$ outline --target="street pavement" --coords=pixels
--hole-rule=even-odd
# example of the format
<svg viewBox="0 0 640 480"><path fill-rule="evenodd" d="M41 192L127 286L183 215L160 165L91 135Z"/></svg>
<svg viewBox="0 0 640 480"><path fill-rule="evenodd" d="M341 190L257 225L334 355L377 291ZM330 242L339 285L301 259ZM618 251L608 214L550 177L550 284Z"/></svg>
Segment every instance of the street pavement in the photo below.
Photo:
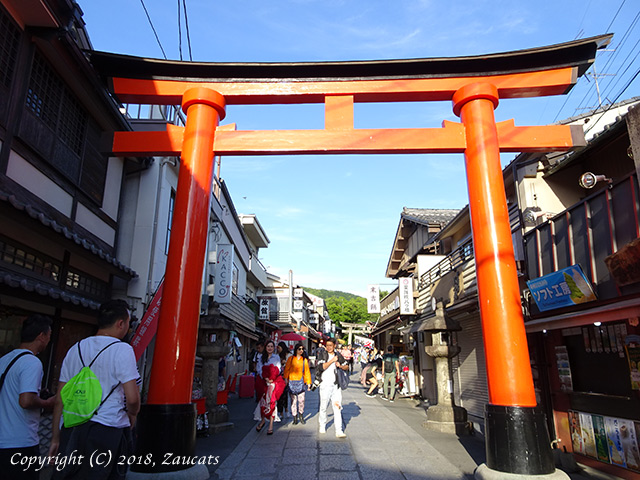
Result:
<svg viewBox="0 0 640 480"><path fill-rule="evenodd" d="M353 374L348 390L343 391L343 417L346 439L335 438L332 410L329 406L327 432L321 435L318 430L318 391L306 393L305 424L293 425L290 417L274 425L274 435L266 435L266 427L259 433L255 431L256 422L251 419L256 404L253 399L240 399L231 394L229 402L230 420L236 425L232 430L224 431L198 440L197 455L220 455L220 464L208 467L212 478L223 480L284 480L288 479L349 480L443 480L472 479L476 467L485 461L484 444L480 437L465 437L428 431L421 425L426 419L425 410L417 400L398 397L394 403L365 396L363 387L357 382L358 374ZM569 474L572 480L616 479L585 467L581 472Z"/></svg>

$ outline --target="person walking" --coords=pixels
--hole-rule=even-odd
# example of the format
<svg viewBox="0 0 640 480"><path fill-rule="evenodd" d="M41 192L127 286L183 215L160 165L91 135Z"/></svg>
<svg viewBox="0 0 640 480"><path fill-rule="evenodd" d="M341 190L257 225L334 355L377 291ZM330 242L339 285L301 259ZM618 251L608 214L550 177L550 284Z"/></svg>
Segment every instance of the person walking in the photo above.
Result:
<svg viewBox="0 0 640 480"><path fill-rule="evenodd" d="M305 424L304 416L305 392L311 385L311 377L308 358L306 358L305 351L303 344L299 343L294 346L294 354L290 356L286 364L283 377L288 386L288 388L291 398L291 412L294 418L292 423L295 425L299 423Z"/></svg>
<svg viewBox="0 0 640 480"><path fill-rule="evenodd" d="M388 345L385 354L382 359L383 389L383 399L387 400L393 403L395 398L396 384L400 374L399 365L399 359L397 355L395 355L393 345Z"/></svg>
<svg viewBox="0 0 640 480"><path fill-rule="evenodd" d="M122 340L130 330L130 313L127 303L122 300L112 300L100 305L98 313L98 330L95 336L83 339L70 348L62 363L53 417L53 434L48 456L59 454L68 458L73 453L88 459L96 454L115 459L128 456L131 452L132 440L131 430L135 424L140 405L140 397L138 384L140 380L133 348ZM60 430L60 421L63 409L61 394L63 386L88 365L98 379L102 390L102 402L90 420L70 428L65 426ZM54 472L53 479L125 479L127 467L120 465L115 461L105 464L98 462L83 461Z"/></svg>
<svg viewBox="0 0 640 480"><path fill-rule="evenodd" d="M320 402L319 407L319 434L326 434L327 412L328 403L331 402L334 415L335 434L337 438L345 438L346 436L343 431L342 414L341 416L342 404L342 395L340 387L338 384L337 373L338 368L346 371L349 367L345 359L339 352L335 351L335 340L331 338L326 341L326 351L322 354L317 367L321 374L321 381L319 389Z"/></svg>
<svg viewBox="0 0 640 480"><path fill-rule="evenodd" d="M265 342L263 340L259 340L255 345L255 349L251 352L250 357L251 359L249 368L251 373L253 373L255 378L254 379L255 399L256 403L259 402L263 394L264 383L261 376L261 372L257 370L259 360L262 355L264 351L264 346Z"/></svg>
<svg viewBox="0 0 640 480"><path fill-rule="evenodd" d="M289 393L288 386L285 381L284 391L278 400L278 413L282 419L288 416L288 407ZM280 357L281 366L280 373L282 375L284 374L284 370L288 359L291 355L288 347L285 342L282 341L277 344L277 352Z"/></svg>
<svg viewBox="0 0 640 480"><path fill-rule="evenodd" d="M43 373L42 362L36 356L46 349L51 337L51 319L41 315L32 315L24 320L21 329L21 339L18 347L0 358L0 411L0 469L4 478L37 480L40 472L35 468L26 468L18 462L23 457L34 457L39 455L39 437L38 432L41 409L49 409L53 407L55 400L54 396L45 400L39 397Z"/></svg>
<svg viewBox="0 0 640 480"><path fill-rule="evenodd" d="M280 375L281 365L280 356L275 352L276 348L273 340L268 340L265 344L263 353L258 359L257 372L260 376L255 378L263 383L262 389L263 393L254 412L254 419L260 421L255 430L259 432L263 429L267 421L269 421L268 435L273 434L273 425L274 421L280 421L277 411L276 404L284 389L284 381Z"/></svg>

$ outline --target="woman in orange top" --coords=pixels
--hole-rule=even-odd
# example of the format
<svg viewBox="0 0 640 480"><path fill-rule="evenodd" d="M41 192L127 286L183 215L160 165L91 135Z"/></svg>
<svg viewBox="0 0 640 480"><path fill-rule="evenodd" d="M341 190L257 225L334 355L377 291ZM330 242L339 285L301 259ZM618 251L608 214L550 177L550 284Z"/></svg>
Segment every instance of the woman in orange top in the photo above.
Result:
<svg viewBox="0 0 640 480"><path fill-rule="evenodd" d="M294 354L287 361L283 375L284 380L288 383L291 400L291 412L294 418L293 423L294 425L300 422L304 424L306 423L303 416L304 412L305 392L311 385L311 377L308 358L306 357L303 345L299 343L294 346Z"/></svg>

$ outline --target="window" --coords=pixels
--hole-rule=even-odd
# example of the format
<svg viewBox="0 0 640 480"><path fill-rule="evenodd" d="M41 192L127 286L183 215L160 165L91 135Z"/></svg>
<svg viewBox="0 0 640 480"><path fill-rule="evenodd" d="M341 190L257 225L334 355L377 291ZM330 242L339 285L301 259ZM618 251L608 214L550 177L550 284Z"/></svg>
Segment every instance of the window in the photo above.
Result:
<svg viewBox="0 0 640 480"><path fill-rule="evenodd" d="M172 190L169 202L168 220L166 237L165 250L165 254L168 254L172 225L173 215L175 204L175 197L176 195L174 190Z"/></svg>
<svg viewBox="0 0 640 480"><path fill-rule="evenodd" d="M29 250L28 248L9 241L8 239L0 238L0 262L11 266L15 269L36 276L53 283L58 283L60 276L61 264L37 252Z"/></svg>
<svg viewBox="0 0 640 480"><path fill-rule="evenodd" d="M106 298L108 293L108 287L107 283L89 276L81 272L70 269L67 273L66 286L68 289L77 291L98 298Z"/></svg>
<svg viewBox="0 0 640 480"><path fill-rule="evenodd" d="M25 104L26 109L19 127L19 136L40 154L42 158L97 203L101 205L103 197L107 167L107 156L100 152L101 127L88 113L78 99L41 52L36 51L33 57Z"/></svg>
<svg viewBox="0 0 640 480"><path fill-rule="evenodd" d="M0 84L9 89L11 85L18 52L18 44L20 36L20 31L3 8L0 8Z"/></svg>

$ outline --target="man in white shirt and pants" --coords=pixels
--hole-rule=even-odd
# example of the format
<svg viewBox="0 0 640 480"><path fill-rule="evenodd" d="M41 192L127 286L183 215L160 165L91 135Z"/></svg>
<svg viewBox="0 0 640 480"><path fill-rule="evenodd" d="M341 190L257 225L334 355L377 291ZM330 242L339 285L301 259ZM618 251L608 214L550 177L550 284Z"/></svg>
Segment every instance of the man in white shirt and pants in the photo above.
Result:
<svg viewBox="0 0 640 480"><path fill-rule="evenodd" d="M337 382L336 369L340 368L347 371L349 367L345 359L340 353L335 351L335 339L330 339L326 341L326 352L318 362L317 368L321 373L321 382L319 388L320 401L319 406L319 433L326 433L327 411L328 403L331 402L334 415L334 422L337 438L346 438L343 428L341 412L342 408L342 395L340 387Z"/></svg>

